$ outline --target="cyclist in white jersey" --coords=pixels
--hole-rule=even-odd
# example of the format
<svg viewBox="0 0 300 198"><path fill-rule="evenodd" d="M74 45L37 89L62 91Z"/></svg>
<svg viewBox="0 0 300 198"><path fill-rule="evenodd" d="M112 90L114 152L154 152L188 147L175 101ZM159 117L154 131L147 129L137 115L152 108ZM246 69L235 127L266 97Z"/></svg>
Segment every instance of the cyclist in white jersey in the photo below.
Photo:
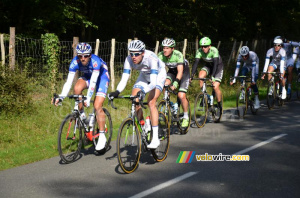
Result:
<svg viewBox="0 0 300 198"><path fill-rule="evenodd" d="M126 59L124 65L124 69L121 80L118 85L116 91L109 94L109 97L113 98L118 96L125 88L130 75L132 69L141 71L140 72L139 76L133 87L132 95L140 95L142 99L149 91L148 101L148 105L150 109L150 118L152 126L153 132L153 137L151 143L147 147L151 149L156 149L160 145L160 141L158 137L158 111L156 105L157 100L163 89L165 82L166 78L166 74L165 65L157 56L154 52L145 49L145 45L142 41L138 40L134 40L129 43L128 48L130 55ZM140 106L136 108L139 119L142 120L143 118L142 111Z"/></svg>
<svg viewBox="0 0 300 198"><path fill-rule="evenodd" d="M292 72L294 67L294 63L296 59L297 56L294 47L295 47L299 46L294 42L291 42L285 39L284 40L283 48L286 50L286 66L285 71L288 71L288 87L287 94L290 94L291 92L291 86L293 74Z"/></svg>
<svg viewBox="0 0 300 198"><path fill-rule="evenodd" d="M275 37L274 42L274 47L269 49L267 52L263 72L274 72L278 68L281 74L281 76L280 77L282 85L282 94L281 98L284 99L286 99L286 94L285 83L283 79L284 73L285 73L284 68L286 65L286 53L285 49L282 48L283 44L283 43L282 39ZM268 80L270 81L272 77L272 75L270 74L268 74ZM264 79L265 75L264 73L262 76L262 79ZM272 60L270 63L270 59L272 56ZM273 94L270 91L269 95Z"/></svg>
<svg viewBox="0 0 300 198"><path fill-rule="evenodd" d="M245 76L250 71L252 71L251 80L252 78L251 86L255 94L255 99L254 108L256 109L260 108L260 102L258 97L259 93L258 88L256 83L258 78L259 66L259 59L256 53L252 51L251 52L247 46L243 46L240 50L239 56L238 56L237 60L237 64L235 72L234 77L238 76L241 64L241 62L243 62L242 71L242 75ZM236 81L235 77L231 83L230 81L230 85L234 84Z"/></svg>

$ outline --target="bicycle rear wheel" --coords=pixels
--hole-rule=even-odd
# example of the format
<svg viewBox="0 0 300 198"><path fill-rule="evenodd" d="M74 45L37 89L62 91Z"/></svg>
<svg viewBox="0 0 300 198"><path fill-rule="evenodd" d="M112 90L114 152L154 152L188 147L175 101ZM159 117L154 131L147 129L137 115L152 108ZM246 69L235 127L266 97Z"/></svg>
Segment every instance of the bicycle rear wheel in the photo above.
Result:
<svg viewBox="0 0 300 198"><path fill-rule="evenodd" d="M215 123L216 123L220 122L223 112L223 95L221 95L221 100L220 102L221 108L219 107L218 102L216 97L214 97L214 102L213 106L210 107L212 108L211 111L212 117Z"/></svg>
<svg viewBox="0 0 300 198"><path fill-rule="evenodd" d="M132 118L126 118L122 123L120 126L117 139L117 151L118 161L121 168L124 172L128 174L134 172L135 170L138 166L139 161L141 152L141 137L140 133L137 128L137 127Z"/></svg>
<svg viewBox="0 0 300 198"><path fill-rule="evenodd" d="M73 114L69 114L63 121L60 127L58 135L58 148L59 154L63 162L68 163L70 163L76 160L77 156L79 155L82 144L82 130L80 122L78 118Z"/></svg>
<svg viewBox="0 0 300 198"><path fill-rule="evenodd" d="M154 159L159 162L164 161L166 158L168 153L170 141L170 129L168 126L168 122L166 116L161 112L159 112L159 129L158 133L160 141L160 144L158 148L156 149L151 149L152 154Z"/></svg>
<svg viewBox="0 0 300 198"><path fill-rule="evenodd" d="M275 101L276 92L275 88L275 84L274 82L270 82L268 83L267 94L267 104L269 109L272 109L274 107Z"/></svg>
<svg viewBox="0 0 300 198"><path fill-rule="evenodd" d="M113 131L113 127L111 117L109 111L105 108L103 108L103 112L105 115L105 124L104 128L106 140L105 148L103 150L105 153L109 148L112 136ZM95 149L98 142L99 133L100 131L100 127L98 123L95 114L95 122L93 134L93 141ZM99 119L99 116L98 117Z"/></svg>
<svg viewBox="0 0 300 198"><path fill-rule="evenodd" d="M195 99L194 110L194 120L198 128L200 128L204 126L206 122L208 113L208 108L207 97L203 93L199 93L196 97Z"/></svg>
<svg viewBox="0 0 300 198"><path fill-rule="evenodd" d="M246 114L248 105L248 101L247 90L246 92L244 88L242 88L237 91L236 100L237 113L239 117L239 118L243 118Z"/></svg>
<svg viewBox="0 0 300 198"><path fill-rule="evenodd" d="M168 128L170 128L171 122L171 112L170 107L165 100L161 100L158 105L158 107L157 107L159 112L161 112L165 115L168 122Z"/></svg>
<svg viewBox="0 0 300 198"><path fill-rule="evenodd" d="M178 111L178 118L179 122L178 120L177 124L181 134L187 134L190 127L191 121L191 115L190 104L188 99L187 97L188 107L188 125L187 127L183 127L182 125L183 121L184 112L182 103L181 103L179 108Z"/></svg>

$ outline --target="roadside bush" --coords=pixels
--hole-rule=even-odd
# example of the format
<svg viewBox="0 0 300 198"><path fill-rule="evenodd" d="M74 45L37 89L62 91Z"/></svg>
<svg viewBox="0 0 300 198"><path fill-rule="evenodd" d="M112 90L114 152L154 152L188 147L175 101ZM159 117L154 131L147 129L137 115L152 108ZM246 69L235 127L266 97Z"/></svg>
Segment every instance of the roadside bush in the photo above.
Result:
<svg viewBox="0 0 300 198"><path fill-rule="evenodd" d="M3 68L0 68L0 113L11 114L17 114L26 113L33 108L32 102L32 98L31 96L33 87L31 85L32 83L30 78L27 78L26 72L21 73L19 69L12 70Z"/></svg>

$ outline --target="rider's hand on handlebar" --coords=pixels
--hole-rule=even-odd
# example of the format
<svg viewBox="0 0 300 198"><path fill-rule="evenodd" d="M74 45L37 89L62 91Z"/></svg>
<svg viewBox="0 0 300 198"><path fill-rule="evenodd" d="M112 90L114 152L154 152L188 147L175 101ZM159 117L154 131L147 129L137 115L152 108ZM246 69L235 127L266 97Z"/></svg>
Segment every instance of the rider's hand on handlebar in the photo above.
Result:
<svg viewBox="0 0 300 198"><path fill-rule="evenodd" d="M57 106L61 105L61 103L63 99L61 98L54 98L56 97L52 98L51 103L51 104L55 104L53 105Z"/></svg>
<svg viewBox="0 0 300 198"><path fill-rule="evenodd" d="M261 79L264 79L265 75L264 73L261 77Z"/></svg>
<svg viewBox="0 0 300 198"><path fill-rule="evenodd" d="M108 94L108 97L109 99L118 98L118 97L120 93L117 89L115 92L112 92Z"/></svg>

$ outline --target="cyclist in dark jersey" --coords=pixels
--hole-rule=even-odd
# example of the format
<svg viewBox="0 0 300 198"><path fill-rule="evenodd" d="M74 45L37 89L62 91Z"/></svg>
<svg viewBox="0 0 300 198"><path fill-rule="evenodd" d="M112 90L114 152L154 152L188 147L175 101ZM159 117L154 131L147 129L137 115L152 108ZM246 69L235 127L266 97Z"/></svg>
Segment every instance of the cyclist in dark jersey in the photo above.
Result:
<svg viewBox="0 0 300 198"><path fill-rule="evenodd" d="M158 56L166 65L169 69L167 74L167 78L165 84L165 85L169 85L172 83L171 89L173 90L179 88L178 97L181 101L183 108L184 114L183 118L182 127L188 127L189 122L188 109L188 102L186 96L187 90L188 90L190 74L188 61L184 59L183 54L179 51L174 49L174 48L176 44L175 40L167 38L168 39L166 39L162 41L163 51L158 54Z"/></svg>
<svg viewBox="0 0 300 198"><path fill-rule="evenodd" d="M199 78L206 78L207 75L210 75L214 87L213 87L216 94L217 99L220 110L222 111L222 107L221 103L222 97L222 93L220 89L220 84L222 80L223 74L223 70L224 66L221 58L219 54L218 49L212 46L211 45L211 40L207 37L203 37L200 41L200 47L197 51L196 53L195 60L192 70L192 76L191 81L196 71L200 60L203 59L205 63L204 65L201 69L199 73ZM200 80L200 87L202 88L203 84L203 80Z"/></svg>

